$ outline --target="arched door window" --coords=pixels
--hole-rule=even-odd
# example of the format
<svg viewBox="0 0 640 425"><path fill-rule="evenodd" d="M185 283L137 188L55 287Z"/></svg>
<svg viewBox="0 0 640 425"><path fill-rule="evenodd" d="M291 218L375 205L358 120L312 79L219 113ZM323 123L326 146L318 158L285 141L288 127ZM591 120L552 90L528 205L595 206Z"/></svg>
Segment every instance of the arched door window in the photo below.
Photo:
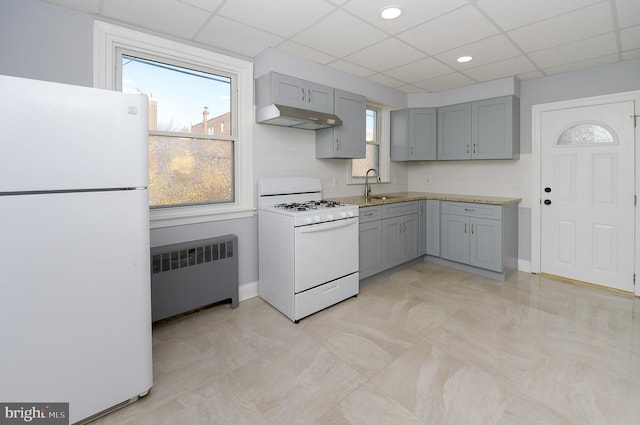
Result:
<svg viewBox="0 0 640 425"><path fill-rule="evenodd" d="M612 131L605 127L597 123L580 123L571 126L562 132L558 138L556 143L560 146L564 146L611 144L616 144L617 140Z"/></svg>

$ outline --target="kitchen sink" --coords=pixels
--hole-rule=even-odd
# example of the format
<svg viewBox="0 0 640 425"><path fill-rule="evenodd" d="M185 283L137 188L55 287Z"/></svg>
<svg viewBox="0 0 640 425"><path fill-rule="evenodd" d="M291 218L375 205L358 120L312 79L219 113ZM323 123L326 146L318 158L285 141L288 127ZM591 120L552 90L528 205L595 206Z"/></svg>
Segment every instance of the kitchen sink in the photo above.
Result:
<svg viewBox="0 0 640 425"><path fill-rule="evenodd" d="M381 200L387 200L399 198L399 196L381 195L374 195L366 197L366 199Z"/></svg>

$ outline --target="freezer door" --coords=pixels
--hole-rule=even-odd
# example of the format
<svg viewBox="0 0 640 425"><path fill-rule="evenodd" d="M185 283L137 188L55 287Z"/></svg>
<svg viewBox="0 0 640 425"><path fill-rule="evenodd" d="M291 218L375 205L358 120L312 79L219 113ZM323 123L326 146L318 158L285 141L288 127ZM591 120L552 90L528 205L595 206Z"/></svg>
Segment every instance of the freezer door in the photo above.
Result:
<svg viewBox="0 0 640 425"><path fill-rule="evenodd" d="M0 193L7 192L133 187L148 187L148 101L146 96L5 76L0 76L0 115L2 119L2 136L0 140Z"/></svg>
<svg viewBox="0 0 640 425"><path fill-rule="evenodd" d="M0 196L0 292L0 377L0 399L4 402L70 402L70 424L146 392L152 385L148 205L146 189L133 191L10 196Z"/></svg>

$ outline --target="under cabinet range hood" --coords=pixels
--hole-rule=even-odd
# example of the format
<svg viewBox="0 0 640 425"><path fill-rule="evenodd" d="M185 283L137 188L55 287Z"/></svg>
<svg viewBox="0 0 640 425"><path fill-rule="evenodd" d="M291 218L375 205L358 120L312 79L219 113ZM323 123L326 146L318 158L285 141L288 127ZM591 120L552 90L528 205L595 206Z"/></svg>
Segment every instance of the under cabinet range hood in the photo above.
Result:
<svg viewBox="0 0 640 425"><path fill-rule="evenodd" d="M258 123L312 130L316 130L339 126L343 124L341 119L335 115L326 113L318 112L276 104L273 104L260 108L256 112L256 122Z"/></svg>

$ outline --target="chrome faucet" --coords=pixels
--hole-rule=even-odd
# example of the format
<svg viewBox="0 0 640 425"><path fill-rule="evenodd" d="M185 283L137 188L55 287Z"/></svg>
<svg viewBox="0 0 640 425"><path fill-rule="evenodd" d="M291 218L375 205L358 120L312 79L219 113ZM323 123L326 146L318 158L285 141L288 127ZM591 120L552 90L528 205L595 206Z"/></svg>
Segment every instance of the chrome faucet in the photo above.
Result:
<svg viewBox="0 0 640 425"><path fill-rule="evenodd" d="M368 198L371 191L371 188L368 179L369 174L372 170L375 174L378 182L380 182L380 178L378 173L376 169L372 168L366 171L365 177L364 198Z"/></svg>

